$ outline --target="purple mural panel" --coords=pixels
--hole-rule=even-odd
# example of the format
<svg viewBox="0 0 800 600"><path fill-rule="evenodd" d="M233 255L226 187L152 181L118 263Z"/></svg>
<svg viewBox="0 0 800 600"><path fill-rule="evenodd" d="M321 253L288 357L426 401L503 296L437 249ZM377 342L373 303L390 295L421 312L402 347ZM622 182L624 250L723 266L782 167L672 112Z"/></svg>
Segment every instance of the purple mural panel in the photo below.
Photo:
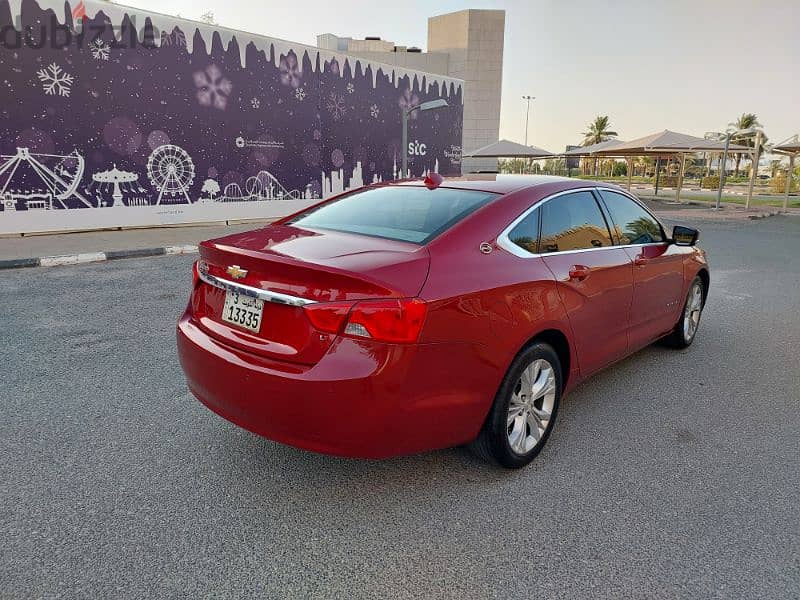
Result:
<svg viewBox="0 0 800 600"><path fill-rule="evenodd" d="M399 177L401 110L421 101L444 97L450 107L413 116L409 123L410 171L415 176L434 170L447 175L460 173L462 105L460 81L408 71L285 42L154 15L114 5L86 2L87 16L75 23L71 5L45 0L0 0L0 89L5 97L0 107L0 232L9 231L2 220L23 212L28 225L45 212L80 213L86 226L108 224L109 218L94 215L114 213L114 224L143 224L133 211L98 211L107 208L150 210L154 218L201 220L204 208L215 205L213 215L234 214L246 203L276 200L311 201L346 189ZM282 212L296 210L298 202L287 202ZM179 210L163 211L165 205Z"/></svg>

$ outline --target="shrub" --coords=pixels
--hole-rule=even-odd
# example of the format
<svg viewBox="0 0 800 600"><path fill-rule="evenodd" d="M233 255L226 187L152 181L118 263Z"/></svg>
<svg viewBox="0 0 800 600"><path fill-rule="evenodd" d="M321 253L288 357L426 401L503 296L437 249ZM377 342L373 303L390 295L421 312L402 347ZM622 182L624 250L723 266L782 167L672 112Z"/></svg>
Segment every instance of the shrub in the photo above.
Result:
<svg viewBox="0 0 800 600"><path fill-rule="evenodd" d="M707 176L702 178L701 183L701 188L712 189L718 189L720 181L720 176Z"/></svg>
<svg viewBox="0 0 800 600"><path fill-rule="evenodd" d="M772 192L779 194L785 193L786 185L786 174L782 172L776 175L770 182L770 187ZM797 191L800 186L800 182L796 176L792 177L791 191Z"/></svg>
<svg viewBox="0 0 800 600"><path fill-rule="evenodd" d="M678 176L672 176L664 175L659 178L659 185L662 187L677 187L678 181Z"/></svg>

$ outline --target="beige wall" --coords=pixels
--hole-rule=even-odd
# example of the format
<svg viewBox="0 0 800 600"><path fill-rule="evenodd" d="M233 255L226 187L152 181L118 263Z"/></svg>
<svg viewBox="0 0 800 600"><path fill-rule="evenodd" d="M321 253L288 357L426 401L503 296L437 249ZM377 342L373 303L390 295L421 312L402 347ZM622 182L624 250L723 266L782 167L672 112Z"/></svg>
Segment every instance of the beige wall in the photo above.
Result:
<svg viewBox="0 0 800 600"><path fill-rule="evenodd" d="M405 52L405 48L385 40L359 40L327 34L318 36L318 47L341 51L370 60L421 71L448 76L464 80L464 113L462 151L465 153L497 141L499 137L499 118L500 114L504 41L505 10L470 9L428 18L428 52ZM496 159L463 159L462 172L466 173L478 170L497 170Z"/></svg>
<svg viewBox="0 0 800 600"><path fill-rule="evenodd" d="M505 11L470 9L428 18L428 51L449 54L449 75L465 80L464 101L463 151L468 152L498 140L502 79L502 65L504 44ZM497 169L497 162L493 159L464 159L462 166L463 172Z"/></svg>
<svg viewBox="0 0 800 600"><path fill-rule="evenodd" d="M449 56L444 53L435 53L381 52L358 52L348 51L348 53L365 59L388 64L395 66L437 74L444 75L449 75Z"/></svg>

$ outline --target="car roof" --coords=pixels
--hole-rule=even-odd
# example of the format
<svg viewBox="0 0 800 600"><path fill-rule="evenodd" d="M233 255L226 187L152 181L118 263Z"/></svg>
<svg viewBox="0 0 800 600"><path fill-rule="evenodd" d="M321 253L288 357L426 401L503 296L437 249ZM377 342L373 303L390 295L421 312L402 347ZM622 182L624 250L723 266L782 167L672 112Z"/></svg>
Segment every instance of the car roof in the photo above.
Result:
<svg viewBox="0 0 800 600"><path fill-rule="evenodd" d="M439 187L474 190L505 194L545 184L562 182L574 185L576 180L572 178L543 175L479 174L469 174L456 177L446 177ZM418 186L423 184L421 178L390 183L390 185L409 186Z"/></svg>

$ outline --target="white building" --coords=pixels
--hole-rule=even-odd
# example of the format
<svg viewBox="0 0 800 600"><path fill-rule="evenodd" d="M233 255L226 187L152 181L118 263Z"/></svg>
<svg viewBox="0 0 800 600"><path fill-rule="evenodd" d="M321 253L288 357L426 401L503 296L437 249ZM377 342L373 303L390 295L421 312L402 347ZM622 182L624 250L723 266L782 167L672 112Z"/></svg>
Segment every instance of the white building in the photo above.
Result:
<svg viewBox="0 0 800 600"><path fill-rule="evenodd" d="M462 151L466 153L498 140L501 97L505 18L505 10L490 10L469 9L428 18L427 53L418 48L402 46L378 37L368 37L362 40L325 33L317 37L318 47L397 66L464 79L464 107ZM496 159L463 159L462 169L464 173L482 170L496 170Z"/></svg>

